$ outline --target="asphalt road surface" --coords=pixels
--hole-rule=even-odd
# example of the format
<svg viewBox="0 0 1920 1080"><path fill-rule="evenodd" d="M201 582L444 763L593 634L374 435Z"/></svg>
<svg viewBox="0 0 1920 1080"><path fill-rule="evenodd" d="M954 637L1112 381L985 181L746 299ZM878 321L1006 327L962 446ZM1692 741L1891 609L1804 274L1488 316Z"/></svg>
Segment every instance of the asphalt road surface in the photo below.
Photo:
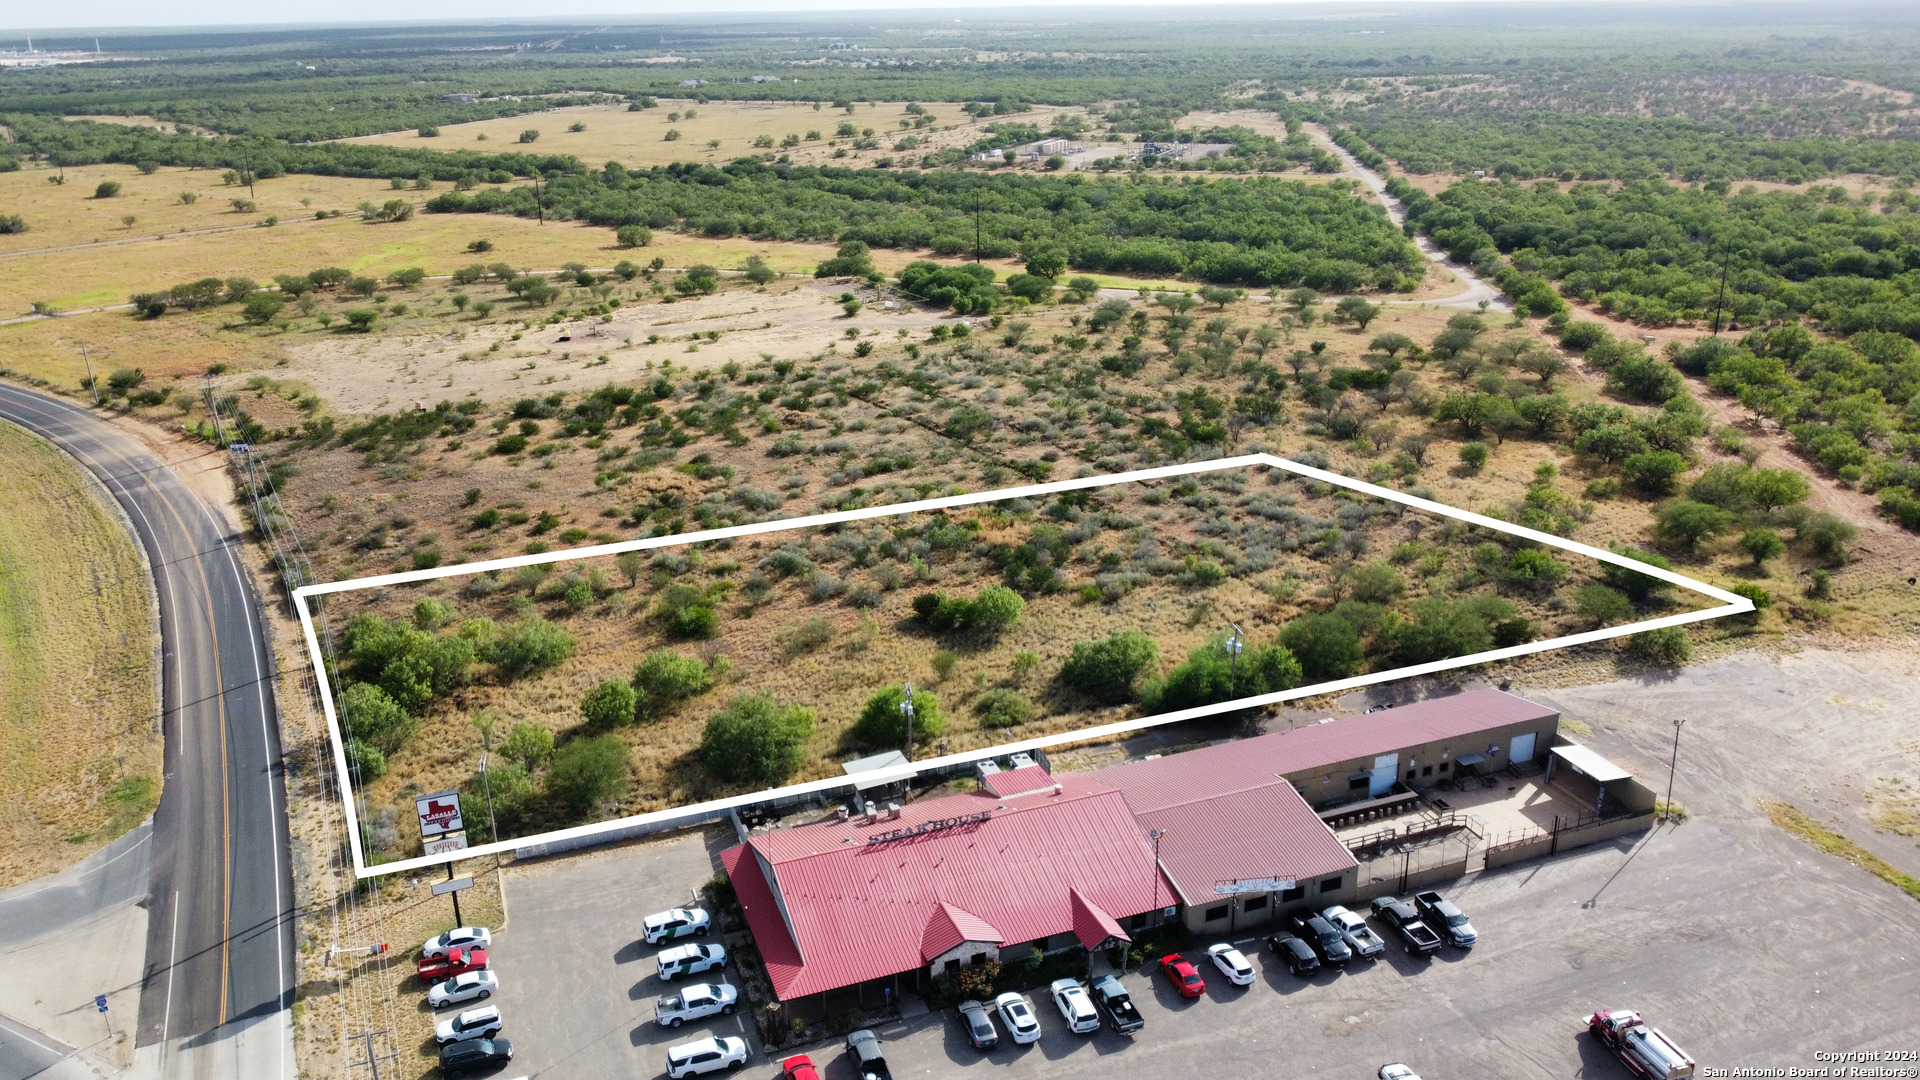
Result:
<svg viewBox="0 0 1920 1080"><path fill-rule="evenodd" d="M292 904L280 735L272 693L272 657L240 559L238 535L138 441L76 405L0 384L0 416L49 439L91 470L123 508L154 572L161 617L165 782L151 832L149 922L137 1043L199 1046L221 1040L228 1025L241 1032L290 1010L293 989ZM291 1076L291 1056L267 1066L275 1076Z"/></svg>

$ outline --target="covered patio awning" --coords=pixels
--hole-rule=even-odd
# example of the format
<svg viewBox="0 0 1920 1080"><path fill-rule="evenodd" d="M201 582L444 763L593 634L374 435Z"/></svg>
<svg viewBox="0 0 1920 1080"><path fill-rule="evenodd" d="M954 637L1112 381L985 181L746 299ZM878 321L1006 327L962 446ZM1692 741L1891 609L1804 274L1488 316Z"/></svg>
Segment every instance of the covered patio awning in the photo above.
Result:
<svg viewBox="0 0 1920 1080"><path fill-rule="evenodd" d="M1600 784L1629 779L1632 775L1589 748L1574 743L1553 748L1551 753L1565 765Z"/></svg>
<svg viewBox="0 0 1920 1080"><path fill-rule="evenodd" d="M1481 764L1486 760L1484 756L1476 752L1470 752L1459 757L1456 762L1458 766L1471 766Z"/></svg>

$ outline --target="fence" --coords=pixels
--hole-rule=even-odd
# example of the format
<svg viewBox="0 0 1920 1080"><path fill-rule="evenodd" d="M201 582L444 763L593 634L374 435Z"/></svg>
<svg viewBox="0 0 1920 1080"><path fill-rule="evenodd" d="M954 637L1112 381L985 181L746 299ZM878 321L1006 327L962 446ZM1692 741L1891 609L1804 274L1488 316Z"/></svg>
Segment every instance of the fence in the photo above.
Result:
<svg viewBox="0 0 1920 1080"><path fill-rule="evenodd" d="M1359 858L1378 857L1385 848L1408 844L1428 843L1464 830L1477 837L1478 833L1468 816L1455 812L1411 822L1400 828L1388 828L1345 841L1345 846Z"/></svg>
<svg viewBox="0 0 1920 1080"><path fill-rule="evenodd" d="M1572 850L1650 827L1656 816L1649 812L1604 816L1587 813L1567 817L1556 815L1552 828L1517 830L1492 838L1484 850L1486 869L1493 869L1540 856Z"/></svg>

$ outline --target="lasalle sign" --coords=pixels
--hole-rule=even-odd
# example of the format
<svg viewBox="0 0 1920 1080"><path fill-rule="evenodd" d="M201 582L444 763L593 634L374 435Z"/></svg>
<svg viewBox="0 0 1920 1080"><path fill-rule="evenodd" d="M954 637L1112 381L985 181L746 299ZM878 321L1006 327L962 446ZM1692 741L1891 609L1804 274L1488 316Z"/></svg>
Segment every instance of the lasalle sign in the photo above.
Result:
<svg viewBox="0 0 1920 1080"><path fill-rule="evenodd" d="M422 840L445 834L462 831L464 827L457 790L415 797Z"/></svg>

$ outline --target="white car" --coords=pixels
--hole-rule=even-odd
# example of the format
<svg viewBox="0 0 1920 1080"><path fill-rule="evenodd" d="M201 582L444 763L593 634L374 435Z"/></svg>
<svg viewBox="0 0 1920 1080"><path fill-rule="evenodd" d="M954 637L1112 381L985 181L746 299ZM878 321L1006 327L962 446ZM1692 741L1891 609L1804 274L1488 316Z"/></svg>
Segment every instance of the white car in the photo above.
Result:
<svg viewBox="0 0 1920 1080"><path fill-rule="evenodd" d="M435 1030L435 1041L442 1046L477 1038L491 1038L501 1030L503 1023L498 1008L492 1005L464 1011L438 1025Z"/></svg>
<svg viewBox="0 0 1920 1080"><path fill-rule="evenodd" d="M995 998L994 1004L1014 1043L1023 1045L1035 1042L1041 1037L1041 1031L1030 1000L1020 993L1006 992Z"/></svg>
<svg viewBox="0 0 1920 1080"><path fill-rule="evenodd" d="M664 1026L677 1028L686 1021L716 1014L731 1015L737 1007L738 989L730 984L703 984L691 984L677 994L659 998L656 1003L656 1020Z"/></svg>
<svg viewBox="0 0 1920 1080"><path fill-rule="evenodd" d="M1050 992L1056 1006L1074 1033L1091 1034L1100 1028L1099 1016L1088 993L1076 979L1062 978L1050 984Z"/></svg>
<svg viewBox="0 0 1920 1080"><path fill-rule="evenodd" d="M1208 947L1207 954L1215 966L1236 986L1250 986L1255 980L1254 971L1246 957L1237 948L1227 943L1221 943Z"/></svg>
<svg viewBox="0 0 1920 1080"><path fill-rule="evenodd" d="M423 945L422 954L424 958L434 958L446 956L451 949L491 949L491 933L487 927L460 927L428 940Z"/></svg>
<svg viewBox="0 0 1920 1080"><path fill-rule="evenodd" d="M1409 1066L1402 1063L1391 1063L1382 1066L1377 1073L1379 1080L1422 1080Z"/></svg>
<svg viewBox="0 0 1920 1080"><path fill-rule="evenodd" d="M437 1009L474 1000L487 1000L498 988L498 978L490 969L468 972L435 984L428 992L428 1002L431 1008Z"/></svg>
<svg viewBox="0 0 1920 1080"><path fill-rule="evenodd" d="M706 935L710 929L710 918L705 910L698 908L691 909L677 908L647 916L643 922L643 939L647 944L656 945L680 937Z"/></svg>
<svg viewBox="0 0 1920 1080"><path fill-rule="evenodd" d="M669 981L680 975L698 973L724 966L727 956L724 946L717 944L687 944L664 950L656 956L656 972L662 981Z"/></svg>
<svg viewBox="0 0 1920 1080"><path fill-rule="evenodd" d="M740 1068L746 1063L747 1049L744 1040L737 1037L710 1037L689 1043L673 1046L668 1049L668 1077L674 1080L684 1077Z"/></svg>
<svg viewBox="0 0 1920 1080"><path fill-rule="evenodd" d="M1363 916L1340 905L1335 905L1325 909L1321 914L1346 940L1356 955L1368 959L1377 959L1385 950L1385 943L1366 922Z"/></svg>

